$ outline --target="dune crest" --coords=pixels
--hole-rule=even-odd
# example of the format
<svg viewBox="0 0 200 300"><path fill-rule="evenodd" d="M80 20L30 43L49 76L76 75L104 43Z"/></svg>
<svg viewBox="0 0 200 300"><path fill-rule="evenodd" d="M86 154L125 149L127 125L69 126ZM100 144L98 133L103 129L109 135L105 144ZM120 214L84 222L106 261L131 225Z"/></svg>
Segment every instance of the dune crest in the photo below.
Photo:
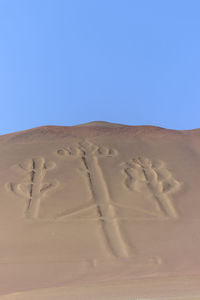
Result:
<svg viewBox="0 0 200 300"><path fill-rule="evenodd" d="M171 299L190 299L200 295L200 262L199 253L200 249L199 230L200 225L199 180L200 158L200 130L179 131L150 126L132 126L96 121L74 126L45 126L6 135L0 137L0 192L1 236L0 261L1 265L0 278L0 299L86 299L138 299L142 298L157 299L163 297Z"/></svg>

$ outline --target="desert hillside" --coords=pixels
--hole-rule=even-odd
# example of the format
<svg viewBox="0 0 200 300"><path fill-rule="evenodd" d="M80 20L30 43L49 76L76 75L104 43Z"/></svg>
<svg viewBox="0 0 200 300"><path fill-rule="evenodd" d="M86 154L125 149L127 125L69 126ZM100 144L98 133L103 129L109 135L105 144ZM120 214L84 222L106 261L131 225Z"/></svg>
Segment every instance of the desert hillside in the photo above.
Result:
<svg viewBox="0 0 200 300"><path fill-rule="evenodd" d="M0 295L0 299L4 300L39 300L43 299L58 300L69 299L100 300L161 299L200 299L200 275L200 129L183 131L171 130L150 126L129 126L98 121L74 126L46 126L0 136Z"/></svg>

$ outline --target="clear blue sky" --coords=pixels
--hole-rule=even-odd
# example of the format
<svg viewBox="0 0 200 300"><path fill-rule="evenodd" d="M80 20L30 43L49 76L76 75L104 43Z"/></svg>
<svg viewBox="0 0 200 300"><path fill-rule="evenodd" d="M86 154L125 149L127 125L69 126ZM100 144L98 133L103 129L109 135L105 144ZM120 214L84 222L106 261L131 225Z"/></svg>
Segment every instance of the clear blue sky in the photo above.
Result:
<svg viewBox="0 0 200 300"><path fill-rule="evenodd" d="M155 125L175 129L189 129L200 127L200 0L51 0L0 0L0 134L7 133L44 125L72 125L97 120L136 125Z"/></svg>

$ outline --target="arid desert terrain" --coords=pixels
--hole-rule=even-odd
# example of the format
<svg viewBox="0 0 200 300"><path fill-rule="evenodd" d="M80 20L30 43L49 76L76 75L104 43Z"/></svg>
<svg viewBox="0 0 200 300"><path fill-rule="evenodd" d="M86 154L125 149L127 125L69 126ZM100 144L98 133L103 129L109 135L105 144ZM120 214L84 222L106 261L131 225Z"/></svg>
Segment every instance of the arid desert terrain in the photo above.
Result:
<svg viewBox="0 0 200 300"><path fill-rule="evenodd" d="M191 300L200 298L200 129L179 131L150 126L129 126L104 122L92 122L75 126L46 126L0 136L0 300L86 300L183 299Z"/></svg>

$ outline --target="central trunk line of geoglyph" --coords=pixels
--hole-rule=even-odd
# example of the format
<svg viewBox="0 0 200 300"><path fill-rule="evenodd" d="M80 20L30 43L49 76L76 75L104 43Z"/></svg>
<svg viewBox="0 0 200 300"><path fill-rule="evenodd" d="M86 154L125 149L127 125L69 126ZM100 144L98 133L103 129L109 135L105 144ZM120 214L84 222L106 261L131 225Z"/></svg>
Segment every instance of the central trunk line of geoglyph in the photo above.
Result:
<svg viewBox="0 0 200 300"><path fill-rule="evenodd" d="M107 243L114 256L119 257L128 257L129 255L127 245L123 237L116 214L115 210L112 203L106 182L104 178L103 173L98 161L98 157L92 156L82 156L81 159L87 171L90 188L93 197L95 202L96 202L98 215L100 220L103 232Z"/></svg>

